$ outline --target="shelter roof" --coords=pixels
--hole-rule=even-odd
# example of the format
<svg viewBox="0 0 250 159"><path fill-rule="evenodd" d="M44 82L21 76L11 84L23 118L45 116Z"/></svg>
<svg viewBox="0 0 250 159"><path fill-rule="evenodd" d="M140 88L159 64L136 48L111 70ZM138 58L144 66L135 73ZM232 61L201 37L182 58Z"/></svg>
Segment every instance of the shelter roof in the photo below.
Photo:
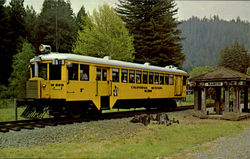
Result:
<svg viewBox="0 0 250 159"><path fill-rule="evenodd" d="M197 82L214 81L250 81L250 76L247 75L227 68L221 67L220 67L208 72L194 77L190 79L193 82Z"/></svg>

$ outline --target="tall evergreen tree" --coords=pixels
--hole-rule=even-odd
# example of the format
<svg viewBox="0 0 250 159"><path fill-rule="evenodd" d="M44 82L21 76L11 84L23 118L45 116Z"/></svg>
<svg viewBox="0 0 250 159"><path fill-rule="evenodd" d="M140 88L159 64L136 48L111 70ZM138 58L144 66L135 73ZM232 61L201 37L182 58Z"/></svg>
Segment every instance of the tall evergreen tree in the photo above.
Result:
<svg viewBox="0 0 250 159"><path fill-rule="evenodd" d="M250 67L248 67L247 72L246 74L250 76Z"/></svg>
<svg viewBox="0 0 250 159"><path fill-rule="evenodd" d="M244 73L246 73L250 63L249 64L250 58L249 54L242 43L241 46L236 40L229 49L227 45L220 53L220 55L218 61L218 65L221 66L236 70L237 71Z"/></svg>
<svg viewBox="0 0 250 159"><path fill-rule="evenodd" d="M199 75L203 74L210 71L214 69L214 67L208 66L201 66L203 67L198 66L198 67L193 68L193 70L189 72L189 76L192 78Z"/></svg>
<svg viewBox="0 0 250 159"><path fill-rule="evenodd" d="M130 31L134 36L135 58L135 62L145 62L147 61L155 65L163 66L170 65L174 65L180 67L184 60L185 56L182 52L182 45L180 42L184 39L180 37L181 30L175 28L180 24L174 16L177 14L178 9L174 9L176 5L173 0L136 0L138 1L130 0L119 0L118 8L116 9L119 14L120 15Z"/></svg>
<svg viewBox="0 0 250 159"><path fill-rule="evenodd" d="M227 55L225 55L229 53L227 52L231 52L230 51L228 47L228 45L226 45L225 48L220 51L219 55L219 59L217 61L217 65L220 66L224 66L226 63L225 59Z"/></svg>
<svg viewBox="0 0 250 159"><path fill-rule="evenodd" d="M85 20L86 22L87 15L85 11L85 9L83 5L77 14L76 20L76 24L78 28L76 29L80 30L83 28L80 26L84 26L86 24Z"/></svg>
<svg viewBox="0 0 250 159"><path fill-rule="evenodd" d="M108 6L109 5L104 4L103 6L99 7L98 11L96 10L93 11L93 15L88 17L85 21L86 25L82 25L82 29L78 31L77 40L73 48L73 52L76 53L86 55L99 57L103 57L106 55L110 56L114 59L129 61L133 61L133 54L134 50L133 45L133 37L129 33L122 20L113 9Z"/></svg>
<svg viewBox="0 0 250 159"><path fill-rule="evenodd" d="M70 52L72 49L72 44L74 41L74 37L76 36L76 32L75 19L71 5L69 1L65 2L64 0L56 0L58 1L50 0L45 0L43 4L42 10L38 18L37 31L36 35L37 39L37 43L41 43L51 45L53 51L64 52Z"/></svg>
<svg viewBox="0 0 250 159"><path fill-rule="evenodd" d="M24 3L24 0L11 0L10 5L10 10L11 22L12 26L15 30L16 36L20 36L25 37L25 23L24 21L25 11L23 3Z"/></svg>
<svg viewBox="0 0 250 159"><path fill-rule="evenodd" d="M17 53L18 48L20 48L22 39L25 37L25 30L23 17L24 15L23 0L11 0L10 4L11 5L7 7L3 6L5 2L5 0L1 0L0 3L0 51L0 69L0 81L0 85L2 84L7 85L8 83L8 79L12 71L11 66L12 60L12 56Z"/></svg>
<svg viewBox="0 0 250 159"><path fill-rule="evenodd" d="M189 71L193 69L194 67L207 65L211 66L215 66L217 61L219 57L220 50L224 49L225 45L231 45L236 39L240 43L244 44L245 48L250 51L250 23L244 19L244 21L237 18L237 20L232 20L228 21L221 19L217 16L214 16L210 18L205 17L201 19L196 17L191 18L182 22L178 27L178 28L182 30L182 36L187 38L182 42L184 50L183 51L186 55L186 59L183 65L184 68Z"/></svg>
<svg viewBox="0 0 250 159"><path fill-rule="evenodd" d="M26 34L28 41L34 45L35 45L36 41L35 33L36 33L37 18L38 16L36 12L32 6L31 7L27 6L25 9L25 14L24 18L25 24Z"/></svg>
<svg viewBox="0 0 250 159"><path fill-rule="evenodd" d="M28 80L29 76L29 71L28 67L30 63L29 61L33 56L34 58L34 53L35 51L32 45L25 40L22 44L22 48L20 50L17 54L13 56L13 61L12 65L13 71L11 74L11 76L9 79L9 95L13 97L13 96L20 99L25 97L25 91L26 81Z"/></svg>
<svg viewBox="0 0 250 159"><path fill-rule="evenodd" d="M12 41L16 46L14 47L15 49L14 55L18 50L21 49L23 40L26 36L25 23L24 19L25 13L24 4L23 6L24 0L11 0L10 5L10 22L11 28L14 33L12 37Z"/></svg>
<svg viewBox="0 0 250 159"><path fill-rule="evenodd" d="M9 21L10 23L10 17L8 13L8 8L4 7L5 0L1 0L0 3L0 43L0 69L0 85L7 85L8 83L8 78L10 74L11 70L11 66L10 68L11 63L11 59L12 57L9 51L9 47L13 45L11 39L11 37L13 33L10 28Z"/></svg>

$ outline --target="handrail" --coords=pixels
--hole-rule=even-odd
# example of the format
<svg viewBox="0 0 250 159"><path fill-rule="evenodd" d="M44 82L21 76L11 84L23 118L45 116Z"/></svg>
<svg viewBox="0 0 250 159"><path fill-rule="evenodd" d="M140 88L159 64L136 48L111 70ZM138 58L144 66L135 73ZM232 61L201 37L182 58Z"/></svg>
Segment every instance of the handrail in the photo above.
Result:
<svg viewBox="0 0 250 159"><path fill-rule="evenodd" d="M98 96L98 80L96 78L96 96Z"/></svg>

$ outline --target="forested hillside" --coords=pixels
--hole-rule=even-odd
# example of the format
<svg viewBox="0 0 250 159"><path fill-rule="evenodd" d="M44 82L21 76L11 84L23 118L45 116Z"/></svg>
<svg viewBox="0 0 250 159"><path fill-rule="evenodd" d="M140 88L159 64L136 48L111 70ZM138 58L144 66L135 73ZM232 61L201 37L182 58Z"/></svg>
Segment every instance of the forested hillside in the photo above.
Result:
<svg viewBox="0 0 250 159"><path fill-rule="evenodd" d="M207 65L211 66L216 65L219 55L220 51L225 48L226 45L231 45L236 39L240 43L244 45L247 50L250 50L250 22L240 20L238 17L237 20L226 21L221 19L217 16L212 17L214 18L209 19L205 18L201 19L194 17L182 22L182 24L178 26L182 31L182 36L186 38L183 42L184 53L186 54L186 59L182 67L188 71L195 67Z"/></svg>

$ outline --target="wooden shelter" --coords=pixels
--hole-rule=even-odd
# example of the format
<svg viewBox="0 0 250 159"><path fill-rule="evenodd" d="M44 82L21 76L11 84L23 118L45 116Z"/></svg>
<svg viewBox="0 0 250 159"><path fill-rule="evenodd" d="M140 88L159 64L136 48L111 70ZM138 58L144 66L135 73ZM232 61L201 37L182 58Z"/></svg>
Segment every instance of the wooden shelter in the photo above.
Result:
<svg viewBox="0 0 250 159"><path fill-rule="evenodd" d="M250 82L250 76L224 67L221 67L201 75L194 77L190 79L192 86L194 90L194 109L199 110L205 114L207 114L206 107L206 93L209 87L214 87L216 94L214 98L215 100L214 104L216 109L216 114L224 114L230 112L236 113L245 112L250 112L248 104L248 98ZM241 90L244 90L244 107L242 110L240 105L241 103Z"/></svg>

